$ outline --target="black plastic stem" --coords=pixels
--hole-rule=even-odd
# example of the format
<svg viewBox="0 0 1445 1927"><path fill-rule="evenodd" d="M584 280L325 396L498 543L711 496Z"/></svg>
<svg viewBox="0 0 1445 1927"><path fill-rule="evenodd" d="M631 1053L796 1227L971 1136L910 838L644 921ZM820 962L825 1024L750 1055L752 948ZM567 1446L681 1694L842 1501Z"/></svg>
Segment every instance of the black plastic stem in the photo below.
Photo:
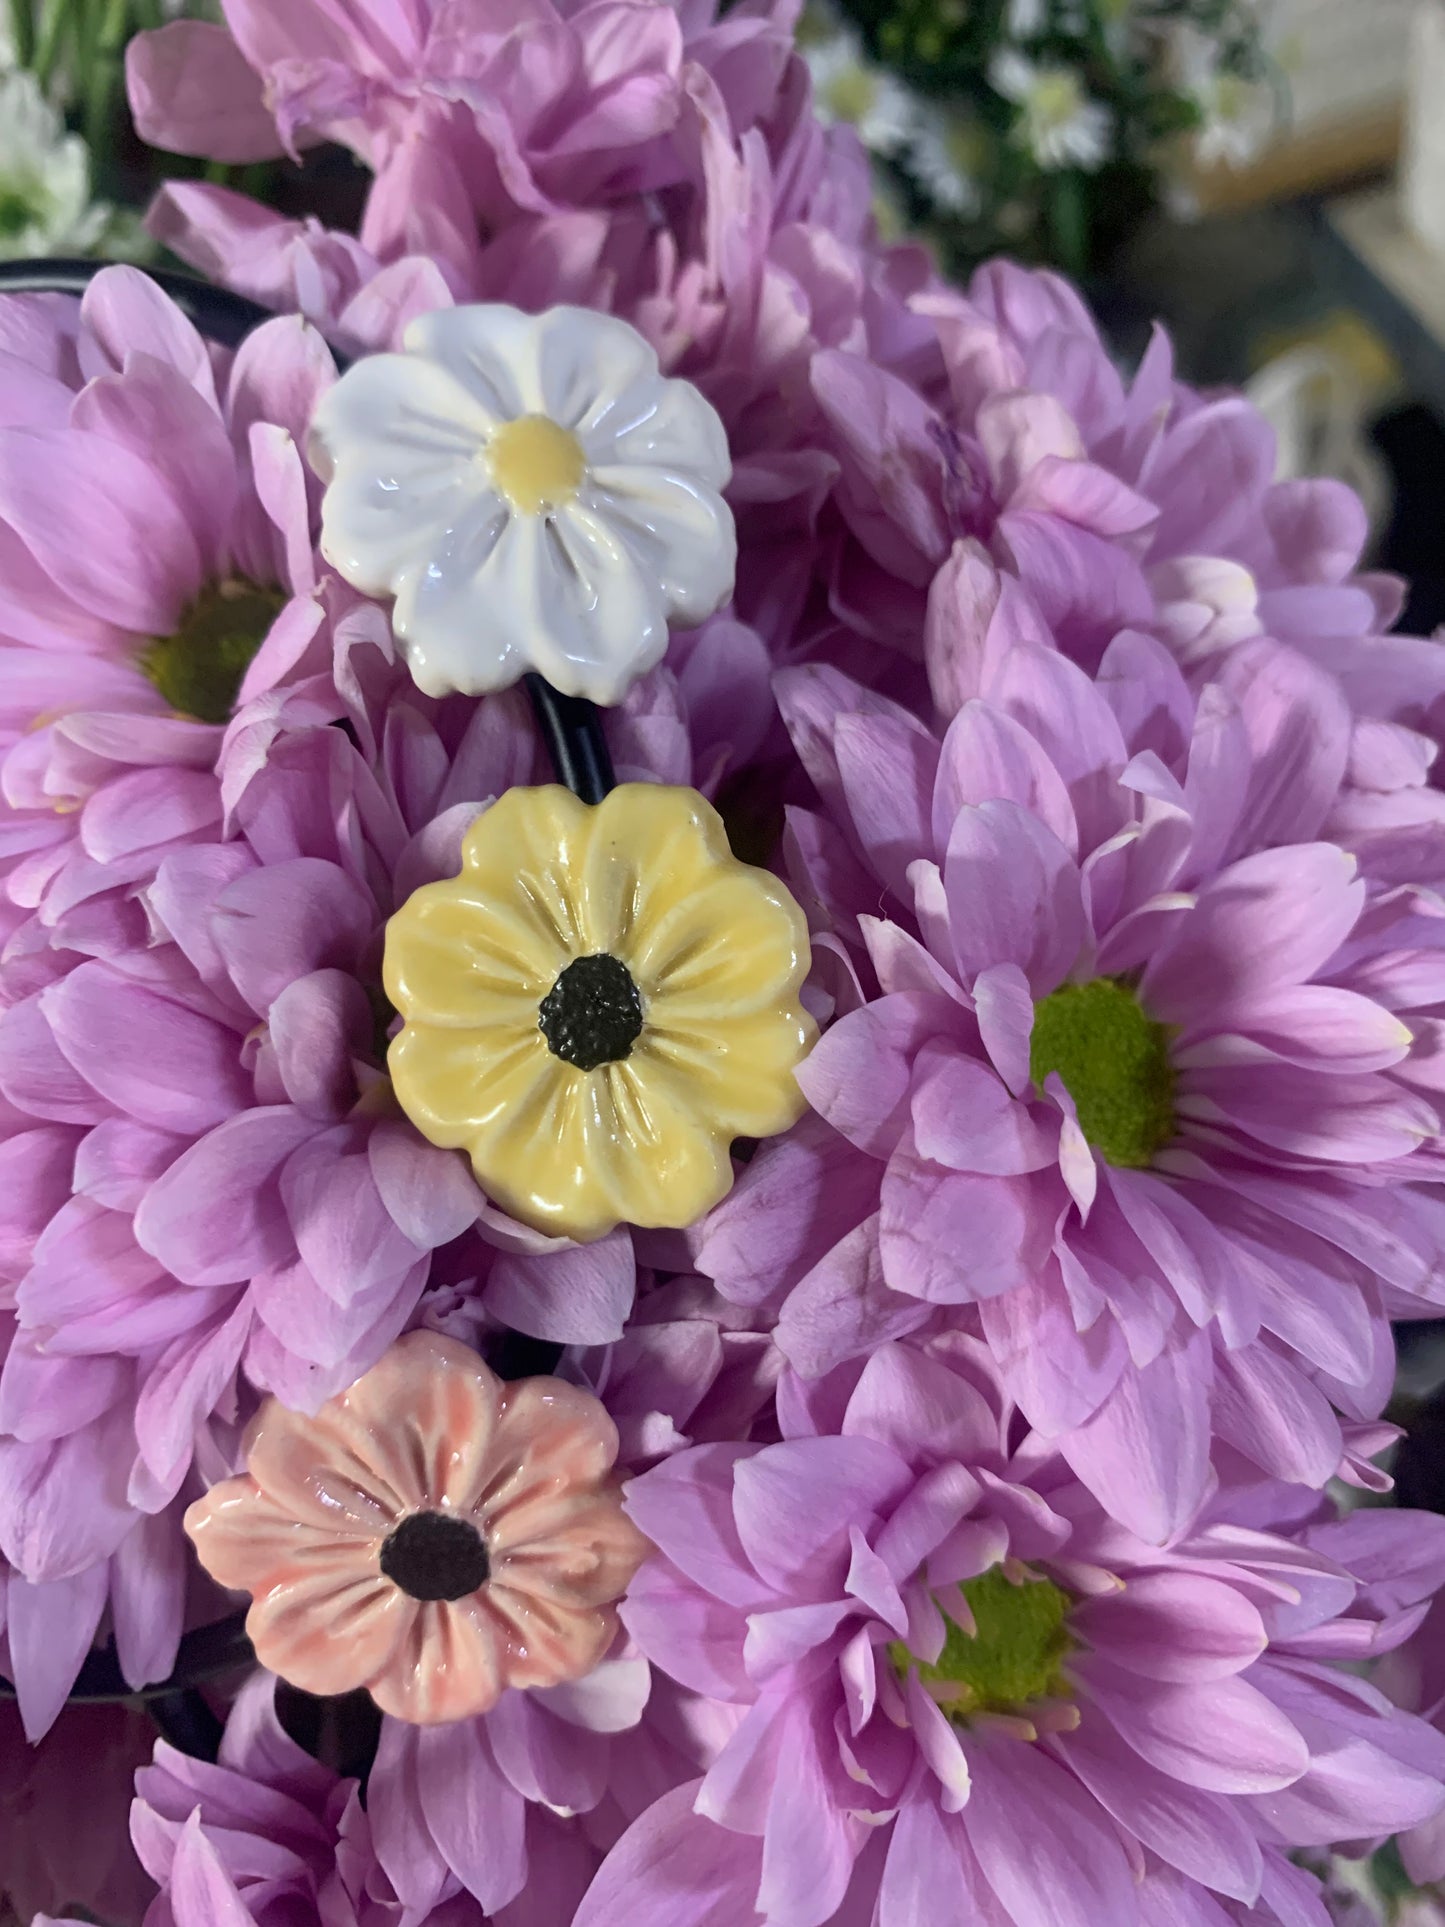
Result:
<svg viewBox="0 0 1445 1927"><path fill-rule="evenodd" d="M557 779L586 803L598 804L614 785L615 780L610 755L597 710L591 702L559 693L537 673L524 678L539 727L545 739Z"/></svg>

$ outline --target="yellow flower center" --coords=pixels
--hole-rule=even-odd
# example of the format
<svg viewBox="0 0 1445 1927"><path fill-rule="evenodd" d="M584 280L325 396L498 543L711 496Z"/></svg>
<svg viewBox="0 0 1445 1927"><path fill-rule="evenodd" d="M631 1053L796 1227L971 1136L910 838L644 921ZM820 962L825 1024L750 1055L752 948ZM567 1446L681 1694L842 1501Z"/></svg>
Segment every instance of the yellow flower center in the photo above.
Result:
<svg viewBox="0 0 1445 1927"><path fill-rule="evenodd" d="M539 1026L553 1055L586 1072L627 1058L643 1029L643 1011L637 986L625 964L610 954L600 953L575 958L560 974L539 1007Z"/></svg>
<svg viewBox="0 0 1445 1927"><path fill-rule="evenodd" d="M891 1642L887 1650L896 1670L903 1676L913 1664L950 1719L961 1724L980 1713L1016 1714L1038 1700L1067 1697L1069 1687L1061 1665L1074 1644L1065 1624L1072 1601L1067 1593L1047 1579L1027 1579L1015 1585L998 1566L960 1586L975 1621L975 1633L969 1634L950 1619L944 1647L935 1663L917 1662L902 1642Z"/></svg>
<svg viewBox="0 0 1445 1927"><path fill-rule="evenodd" d="M494 482L514 510L520 514L540 515L566 504L577 494L587 466L583 449L577 436L548 417L532 413L504 424L494 433L486 449Z"/></svg>

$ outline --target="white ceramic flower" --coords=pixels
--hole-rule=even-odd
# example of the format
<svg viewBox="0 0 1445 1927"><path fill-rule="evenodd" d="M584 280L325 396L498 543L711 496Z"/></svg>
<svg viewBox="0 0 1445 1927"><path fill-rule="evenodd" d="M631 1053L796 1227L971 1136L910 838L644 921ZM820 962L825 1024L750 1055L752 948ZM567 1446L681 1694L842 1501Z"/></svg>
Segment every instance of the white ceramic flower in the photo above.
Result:
<svg viewBox="0 0 1445 1927"><path fill-rule="evenodd" d="M737 554L733 521L720 493L732 473L725 433L716 412L691 384L661 376L654 350L636 330L616 317L566 306L533 316L500 304L424 313L408 325L402 351L358 361L322 399L311 426L310 460L325 483L321 549L338 572L365 594L395 596L393 624L416 682L428 695L495 691L535 668L562 692L613 705L666 650L670 617L692 627L731 595Z"/></svg>

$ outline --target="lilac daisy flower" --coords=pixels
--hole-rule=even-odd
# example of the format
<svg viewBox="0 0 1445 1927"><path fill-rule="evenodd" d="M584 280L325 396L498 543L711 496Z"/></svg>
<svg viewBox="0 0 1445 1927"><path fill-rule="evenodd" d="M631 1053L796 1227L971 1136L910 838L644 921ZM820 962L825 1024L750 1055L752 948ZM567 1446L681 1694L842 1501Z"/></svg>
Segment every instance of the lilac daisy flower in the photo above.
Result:
<svg viewBox="0 0 1445 1927"><path fill-rule="evenodd" d="M1374 1512L1337 1520L1280 1486L1223 1482L1165 1551L1116 1524L1002 1394L985 1349L957 1333L917 1347L890 1344L816 1385L786 1380L779 1397L784 1443L694 1447L632 1482L627 1506L660 1551L635 1582L623 1614L638 1644L676 1679L746 1712L700 1785L674 1794L624 1838L578 1916L578 1927L745 1919L752 1908L773 1927L876 1921L879 1927L946 1927L963 1914L1009 1927L1090 1927L1232 1918L1307 1922L1311 1884L1281 1858L1288 1850L1415 1824L1440 1808L1445 1741L1339 1663L1366 1661L1409 1636L1445 1570L1445 1525L1428 1515Z"/></svg>
<svg viewBox="0 0 1445 1927"><path fill-rule="evenodd" d="M147 1927L350 1927L512 1927L559 1927L570 1918L597 1858L579 1830L535 1805L527 1811L526 1829L532 1849L532 1881L511 1903L488 1913L446 1868L432 1840L407 1836L407 1805L373 1797L364 1808L356 1780L339 1777L298 1747L283 1730L274 1707L275 1680L258 1672L240 1694L231 1710L217 1765L195 1762L160 1743L153 1764L139 1772L131 1827L138 1854L162 1893L147 1917Z"/></svg>
<svg viewBox="0 0 1445 1927"><path fill-rule="evenodd" d="M6 580L0 615L0 863L7 934L33 912L44 926L94 952L137 942L137 917L123 893L153 873L161 850L219 834L223 809L214 773L225 726L239 702L330 667L327 587L312 544L315 497L297 446L315 400L335 375L329 350L309 326L281 319L258 330L233 357L211 351L170 300L134 268L103 270L80 304L47 296L0 300L0 336L11 371L0 413L0 546Z"/></svg>
<svg viewBox="0 0 1445 1927"><path fill-rule="evenodd" d="M1437 1011L1441 990L1430 846L1398 840L1382 873L1327 839L1350 753L1350 721L1332 681L1292 652L1260 642L1196 701L1158 644L1127 634L1110 647L1095 683L1053 650L1020 638L989 660L941 742L906 713L820 669L783 677L782 705L828 812L789 823L801 899L840 934L849 971L839 1015L799 1074L809 1098L834 1131L763 1149L734 1197L693 1235L699 1264L730 1295L754 1296L768 1275L791 1284L778 1339L809 1371L927 1321L933 1307L974 1306L1019 1402L1127 1522L1162 1540L1203 1497L1211 1428L1281 1475L1320 1485L1339 1461L1327 1391L1362 1419L1379 1410L1391 1367L1380 1280L1392 1307L1438 1296L1441 1207L1407 1180L1438 1175ZM772 1196L789 1222L779 1244L751 1246L748 1217Z"/></svg>

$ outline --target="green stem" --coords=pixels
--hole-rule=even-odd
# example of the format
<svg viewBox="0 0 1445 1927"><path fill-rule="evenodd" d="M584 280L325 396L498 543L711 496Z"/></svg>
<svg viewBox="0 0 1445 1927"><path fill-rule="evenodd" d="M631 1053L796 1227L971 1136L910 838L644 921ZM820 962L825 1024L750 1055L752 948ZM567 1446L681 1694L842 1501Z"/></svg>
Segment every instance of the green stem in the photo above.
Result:
<svg viewBox="0 0 1445 1927"><path fill-rule="evenodd" d="M10 0L10 16L12 37L14 41L17 65L23 68L31 67L34 61L36 33L33 0Z"/></svg>
<svg viewBox="0 0 1445 1927"><path fill-rule="evenodd" d="M67 33L74 28L83 0L41 0L40 19L34 64L39 84L48 97L52 93ZM73 41L75 36L72 30L69 34Z"/></svg>
<svg viewBox="0 0 1445 1927"><path fill-rule="evenodd" d="M93 174L98 175L106 168L114 145L116 109L124 51L130 25L129 0L92 0L90 11L94 32L87 50L84 130L92 153Z"/></svg>

